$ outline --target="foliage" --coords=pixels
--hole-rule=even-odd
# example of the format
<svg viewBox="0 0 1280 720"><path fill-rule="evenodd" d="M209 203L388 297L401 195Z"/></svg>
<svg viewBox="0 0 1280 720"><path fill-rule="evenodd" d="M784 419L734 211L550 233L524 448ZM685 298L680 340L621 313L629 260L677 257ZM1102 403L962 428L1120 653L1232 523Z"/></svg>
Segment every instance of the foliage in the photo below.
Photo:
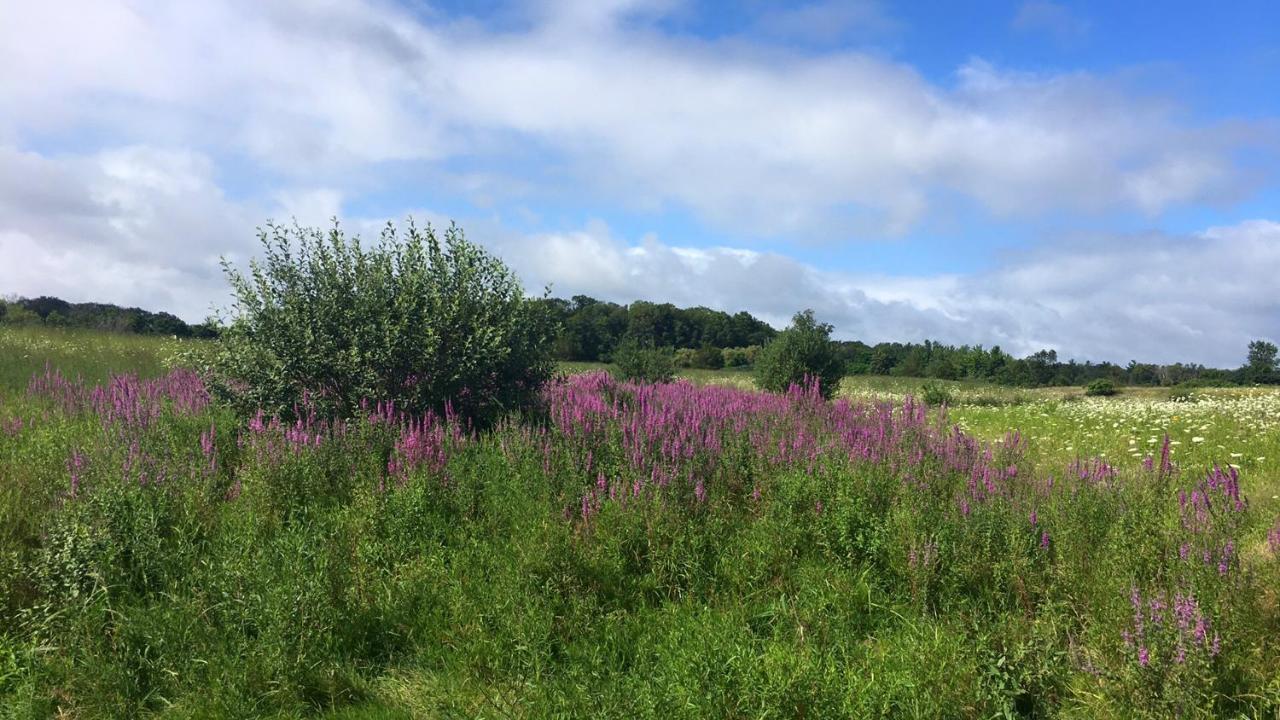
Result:
<svg viewBox="0 0 1280 720"><path fill-rule="evenodd" d="M830 339L832 325L817 322L811 309L796 313L791 325L760 351L755 366L755 376L759 388L775 392L784 392L793 385L805 385L812 379L816 380L823 396L829 398L834 395L843 374L843 366L834 344Z"/></svg>
<svg viewBox="0 0 1280 720"><path fill-rule="evenodd" d="M671 382L675 375L675 352L670 348L648 346L635 339L626 339L617 349L614 354L615 373L620 379L644 383L662 383Z"/></svg>
<svg viewBox="0 0 1280 720"><path fill-rule="evenodd" d="M352 417L367 403L389 403L419 412L442 410L447 402L462 415L483 424L529 404L554 369L550 354L554 330L541 305L527 299L514 273L452 225L441 240L429 225L423 232L411 223L403 239L389 223L378 244L366 249L357 238L348 239L336 223L329 231L270 225L260 233L263 257L252 262L247 275L223 263L236 300L230 321L221 334L221 348L213 367L219 389L243 410L285 415L309 401L325 416Z"/></svg>
<svg viewBox="0 0 1280 720"><path fill-rule="evenodd" d="M1086 396L1111 396L1117 394L1118 390L1114 382L1109 379L1103 378L1088 383L1084 388Z"/></svg>

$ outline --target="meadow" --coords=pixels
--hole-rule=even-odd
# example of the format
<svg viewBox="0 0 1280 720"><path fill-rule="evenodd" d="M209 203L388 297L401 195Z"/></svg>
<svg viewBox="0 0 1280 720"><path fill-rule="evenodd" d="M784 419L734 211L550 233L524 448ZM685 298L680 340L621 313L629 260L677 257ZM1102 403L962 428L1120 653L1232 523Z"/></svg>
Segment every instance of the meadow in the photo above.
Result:
<svg viewBox="0 0 1280 720"><path fill-rule="evenodd" d="M290 419L238 414L215 400L187 363L203 351L199 342L2 328L0 349L0 717L1080 717L1276 717L1280 710L1280 472L1280 394L1258 390L1205 390L1174 400L1166 389L1084 399L1077 388L1024 391L954 383L946 410L917 402L921 380L847 377L832 403L803 387L782 395L755 392L745 372L703 372L655 387L620 382L593 366L572 366L542 393L540 412L510 417L482 434L450 414L415 416L372 403L354 420L325 422L301 406Z"/></svg>

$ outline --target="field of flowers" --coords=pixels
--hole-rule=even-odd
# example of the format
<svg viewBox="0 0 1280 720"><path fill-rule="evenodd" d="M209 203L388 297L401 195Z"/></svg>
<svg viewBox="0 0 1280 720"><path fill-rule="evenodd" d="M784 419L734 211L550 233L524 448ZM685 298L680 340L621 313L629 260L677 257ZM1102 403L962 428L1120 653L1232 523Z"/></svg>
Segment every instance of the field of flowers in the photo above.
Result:
<svg viewBox="0 0 1280 720"><path fill-rule="evenodd" d="M86 349L25 358L27 379L0 389L0 717L545 717L1271 717L1280 711L1280 519L1249 476L1272 466L1256 439L1275 432L1271 401L1251 393L1208 401L1220 413L1187 414L1194 403L1150 403L1143 408L1059 399L956 407L951 417L906 398L825 402L809 387L774 396L712 382L638 386L595 371L568 376L545 389L541 411L479 434L450 414L411 416L392 406L368 405L357 419L327 422L301 406L287 417L238 416L214 400L168 344L115 374L75 376L113 354Z"/></svg>

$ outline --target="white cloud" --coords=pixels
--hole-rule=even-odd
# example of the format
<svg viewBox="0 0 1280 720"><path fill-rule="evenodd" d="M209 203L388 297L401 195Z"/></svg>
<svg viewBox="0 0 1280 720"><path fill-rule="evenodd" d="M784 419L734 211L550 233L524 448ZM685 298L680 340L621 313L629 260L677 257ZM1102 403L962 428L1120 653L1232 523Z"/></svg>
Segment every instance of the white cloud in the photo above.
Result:
<svg viewBox="0 0 1280 720"><path fill-rule="evenodd" d="M672 9L675 3L554 2L521 29L500 31L418 15L373 0L338 0L326 4L102 2L77 6L31 3L12 9L0 29L0 96L7 110L0 137L46 139L69 133L106 133L118 141L197 148L209 154L240 153L282 175L330 185L385 161L483 160L511 176L508 187L529 180L528 170L504 159L531 145L564 166L560 191L655 209L673 203L724 229L743 234L837 237L907 230L948 195L974 200L999 215L1131 209L1155 214L1180 203L1234 197L1252 181L1233 166L1232 153L1248 141L1232 129L1196 125L1159 99L1144 97L1118 79L1085 75L1020 75L977 61L960 68L956 87L929 82L908 65L852 52L801 54L742 43L665 37L644 20ZM834 13L828 3L813 3L786 16L798 24ZM837 24L874 23L877 5L861 2ZM1031 16L1045 15L1049 3L1032 4Z"/></svg>
<svg viewBox="0 0 1280 720"><path fill-rule="evenodd" d="M256 250L254 227L270 215L287 221L292 209L288 205L229 200L215 181L212 161L197 152L141 146L113 148L89 154L48 157L0 146L0 259L0 291L28 296L51 294L75 301L114 302L173 312L193 321L204 318L213 305L225 305L226 291L220 267L220 256L243 259ZM295 191L281 196L297 198L323 197L325 192Z"/></svg>

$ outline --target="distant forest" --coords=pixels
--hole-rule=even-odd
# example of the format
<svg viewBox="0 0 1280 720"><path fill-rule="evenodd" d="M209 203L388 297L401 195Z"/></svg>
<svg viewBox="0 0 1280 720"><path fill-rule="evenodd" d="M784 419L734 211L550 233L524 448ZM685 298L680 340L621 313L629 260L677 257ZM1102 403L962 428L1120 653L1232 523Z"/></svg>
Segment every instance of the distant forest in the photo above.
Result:
<svg viewBox="0 0 1280 720"><path fill-rule="evenodd" d="M15 325L28 325L41 324L48 326L99 330L113 332L184 337L211 338L217 336L216 328L208 323L192 325L167 312L152 312L133 307L121 307L113 304L95 303L71 303L55 297L42 296L34 299L18 298L0 300L0 323Z"/></svg>
<svg viewBox="0 0 1280 720"><path fill-rule="evenodd" d="M1260 340L1250 344L1244 365L1236 369L1216 369L1193 363L1162 365L1132 361L1126 365L1059 360L1056 350L1045 350L1017 359L998 347L956 346L927 340L922 343L836 341L849 375L869 374L959 380L979 380L1014 386L1081 385L1103 377L1124 385L1147 385L1280 383L1275 345ZM563 361L608 362L624 342L674 350L678 366L712 368L750 366L757 351L777 334L777 330L747 312L728 313L703 307L679 308L671 304L639 301L624 306L581 295L568 299L550 298L538 300L560 325L554 353ZM209 322L192 325L171 314L100 303L72 303L53 297L0 299L0 323L15 325L42 325L189 338L216 338L217 328Z"/></svg>

